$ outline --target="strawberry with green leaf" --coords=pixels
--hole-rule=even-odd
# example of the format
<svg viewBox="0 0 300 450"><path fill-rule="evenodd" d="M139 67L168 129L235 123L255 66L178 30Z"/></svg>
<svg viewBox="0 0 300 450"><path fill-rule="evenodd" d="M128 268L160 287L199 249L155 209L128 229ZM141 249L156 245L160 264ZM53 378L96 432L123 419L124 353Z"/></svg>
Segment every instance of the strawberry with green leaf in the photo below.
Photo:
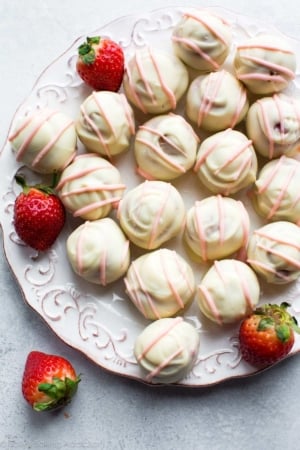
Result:
<svg viewBox="0 0 300 450"><path fill-rule="evenodd" d="M78 47L78 57L76 67L78 73L84 82L95 90L106 90L116 92L119 90L123 79L124 71L124 54L120 45L112 40L107 38L102 38L98 36L87 37L86 41Z"/></svg>
<svg viewBox="0 0 300 450"><path fill-rule="evenodd" d="M37 351L32 351L28 356L25 366L22 383L22 392L25 399L35 411L45 411L57 409L69 403L76 392L80 381L80 377L76 375L74 368L68 360L60 356L47 354Z"/></svg>
<svg viewBox="0 0 300 450"><path fill-rule="evenodd" d="M50 248L54 243L61 231L65 223L65 209L60 199L55 193L54 188L46 185L38 184L31 186L27 185L25 179L20 174L15 177L18 184L22 187L22 191L15 200L14 209L14 226L17 234L22 239L24 243L33 248L40 251L44 251Z"/></svg>
<svg viewBox="0 0 300 450"><path fill-rule="evenodd" d="M273 364L288 355L292 348L295 340L295 332L300 334L300 330L296 320L287 310L290 305L284 301L281 305L271 304L266 304L259 307L248 317L243 320L240 327L239 334L240 351L243 359L252 365L258 367L263 368Z"/></svg>

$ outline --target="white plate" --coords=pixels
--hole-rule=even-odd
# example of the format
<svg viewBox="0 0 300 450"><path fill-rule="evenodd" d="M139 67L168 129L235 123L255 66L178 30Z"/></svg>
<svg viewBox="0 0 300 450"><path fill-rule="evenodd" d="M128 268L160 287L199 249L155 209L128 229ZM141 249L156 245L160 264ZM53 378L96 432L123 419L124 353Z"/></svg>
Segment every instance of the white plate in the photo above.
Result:
<svg viewBox="0 0 300 450"><path fill-rule="evenodd" d="M23 245L16 236L12 223L14 201L19 191L14 182L15 173L22 168L16 163L14 155L8 143L2 148L0 169L1 205L0 215L3 230L5 254L20 286L26 301L64 342L79 350L101 367L115 373L146 382L133 356L133 346L136 337L148 323L126 297L122 280L107 288L97 287L80 279L70 270L65 251L65 241L75 222L69 218L63 233L50 251L40 254ZM258 371L242 361L239 353L237 335L238 325L224 328L209 323L202 317L195 303L185 313L185 318L195 325L200 334L201 342L200 351L193 369L178 385L195 387L214 384L226 379L251 375ZM31 93L18 109L13 119L11 128L16 117L23 116L38 108L47 106L57 108L76 119L81 101L91 92L81 81L76 73L75 66L78 46L86 36L75 41L71 47L45 69L36 82ZM121 43L128 58L136 48L148 45L171 50L171 32L185 8L162 9L140 15L135 15L121 18L89 34L107 36ZM263 31L274 31L272 27L218 8L212 9L232 23L234 34L234 45L248 36ZM300 282L283 287L262 286L262 301L278 302L282 300L293 302L292 313L300 319ZM187 208L197 199L207 195L189 174L174 183L184 196ZM116 164L121 171L123 179L129 188L142 181L135 173L132 154L129 152L117 158ZM243 199L252 217L253 227L259 225L259 219L254 215L245 192L235 197ZM179 237L166 246L173 246L187 259ZM298 74L296 80L290 86L288 91L300 97ZM288 38L295 51L300 62L300 44ZM206 268L193 266L198 281ZM291 355L300 351L300 340L297 336ZM36 176L27 169L27 176L33 180Z"/></svg>

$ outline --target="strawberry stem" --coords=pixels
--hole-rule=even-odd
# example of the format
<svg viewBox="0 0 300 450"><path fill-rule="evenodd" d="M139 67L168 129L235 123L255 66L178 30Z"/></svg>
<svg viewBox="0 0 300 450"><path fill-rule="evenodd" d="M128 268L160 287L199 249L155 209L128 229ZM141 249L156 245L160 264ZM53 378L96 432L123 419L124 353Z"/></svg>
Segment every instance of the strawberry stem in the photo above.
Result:
<svg viewBox="0 0 300 450"><path fill-rule="evenodd" d="M41 383L38 387L38 391L45 393L49 397L48 401L34 403L33 408L36 411L43 411L57 409L69 403L76 392L80 381L80 375L74 380L67 377L64 379L60 379L53 376L53 383Z"/></svg>
<svg viewBox="0 0 300 450"><path fill-rule="evenodd" d="M300 333L300 329L297 322L296 318L290 314L286 309L291 306L288 302L283 302L279 305L275 304L265 304L261 306L256 309L255 313L261 316L261 320L259 321L257 329L260 331L263 331L270 327L274 326L276 334L279 340L284 343L290 339L291 329L295 331L296 333Z"/></svg>
<svg viewBox="0 0 300 450"><path fill-rule="evenodd" d="M86 42L85 42L78 47L78 53L80 58L84 64L89 65L94 63L96 56L95 49L94 51L93 45L95 44L99 44L100 40L100 36L96 36L92 37L87 37Z"/></svg>
<svg viewBox="0 0 300 450"><path fill-rule="evenodd" d="M41 191L46 194L50 195L55 193L54 190L59 180L60 176L61 175L57 172L53 172L52 181L50 185L49 186L47 185L38 183L34 185L28 185L24 176L16 173L15 178L16 182L21 186L24 194L28 194L29 190L33 188Z"/></svg>
<svg viewBox="0 0 300 450"><path fill-rule="evenodd" d="M16 174L15 177L15 179L18 185L19 184L22 188L24 192L27 187L26 181L25 179L22 175Z"/></svg>
<svg viewBox="0 0 300 450"><path fill-rule="evenodd" d="M264 317L259 321L258 328L259 331L263 331L274 326L274 319L270 317Z"/></svg>
<svg viewBox="0 0 300 450"><path fill-rule="evenodd" d="M60 178L60 173L56 171L54 171L53 174L52 178L52 182L50 186L50 188L54 190L57 185Z"/></svg>
<svg viewBox="0 0 300 450"><path fill-rule="evenodd" d="M289 341L291 333L291 327L284 323L276 326L275 327L275 331L277 336L280 341L284 343Z"/></svg>

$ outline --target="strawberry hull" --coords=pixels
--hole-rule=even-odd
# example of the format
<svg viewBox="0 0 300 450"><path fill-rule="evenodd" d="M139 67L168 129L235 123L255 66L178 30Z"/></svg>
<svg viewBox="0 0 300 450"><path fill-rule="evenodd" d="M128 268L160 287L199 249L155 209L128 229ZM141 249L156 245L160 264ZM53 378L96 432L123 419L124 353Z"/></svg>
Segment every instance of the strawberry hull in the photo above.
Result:
<svg viewBox="0 0 300 450"><path fill-rule="evenodd" d="M22 383L22 391L24 398L32 407L36 411L45 411L57 409L62 407L69 403L76 392L80 378L76 376L75 370L69 361L59 356L46 354L38 351L33 351L28 355L25 366Z"/></svg>
<svg viewBox="0 0 300 450"><path fill-rule="evenodd" d="M109 39L102 39L97 36L91 38L87 38L86 42L79 46L78 51L79 56L76 66L77 72L84 82L95 90L118 91L122 83L124 72L124 54L122 48L115 42Z"/></svg>

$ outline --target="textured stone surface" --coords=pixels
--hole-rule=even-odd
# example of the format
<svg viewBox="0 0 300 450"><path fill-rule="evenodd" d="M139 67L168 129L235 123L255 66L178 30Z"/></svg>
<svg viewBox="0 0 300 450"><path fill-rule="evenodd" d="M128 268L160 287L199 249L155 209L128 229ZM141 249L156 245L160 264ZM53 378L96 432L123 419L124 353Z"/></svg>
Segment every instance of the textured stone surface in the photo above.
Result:
<svg viewBox="0 0 300 450"><path fill-rule="evenodd" d="M0 449L51 449L152 450L194 449L225 450L280 449L295 450L299 448L300 430L299 399L300 359L296 356L260 375L241 380L234 380L206 389L149 388L138 383L109 374L90 362L83 356L60 341L37 315L24 302L20 291L3 255L0 259L0 306L1 310L0 333ZM0 145L4 144L11 117L18 105L30 90L34 82L44 67L69 46L77 36L90 32L114 18L133 12L162 6L161 0L146 1L142 0L111 0L104 2L69 0L0 0L0 36L1 40L0 61L1 72L0 95ZM20 387L25 357L33 348L61 354L71 360L82 375L82 381L76 398L62 413L38 414L31 411L22 399ZM300 12L298 2L294 0L289 2L252 0L253 1L222 0L222 6L260 19L271 21L283 31L300 39ZM215 5L214 1L198 2L192 4ZM172 5L177 2L164 0L163 5Z"/></svg>

